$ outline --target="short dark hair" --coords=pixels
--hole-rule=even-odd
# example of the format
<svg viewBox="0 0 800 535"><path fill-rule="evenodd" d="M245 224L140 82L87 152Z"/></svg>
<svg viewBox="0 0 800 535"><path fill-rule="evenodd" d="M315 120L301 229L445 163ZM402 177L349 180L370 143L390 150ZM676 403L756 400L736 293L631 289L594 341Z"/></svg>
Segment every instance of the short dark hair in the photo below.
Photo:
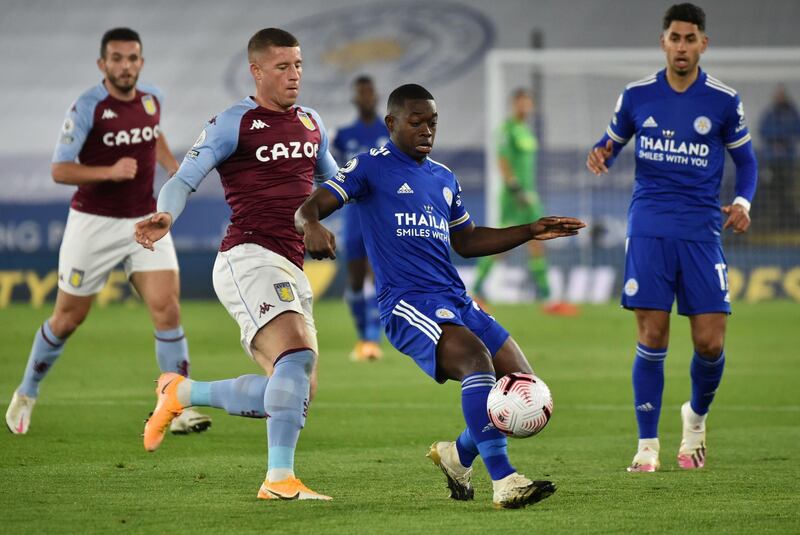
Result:
<svg viewBox="0 0 800 535"><path fill-rule="evenodd" d="M705 24L706 20L705 13L702 8L691 3L673 4L665 13L663 21L663 30L667 30L673 21L689 22L696 25L700 31L705 31Z"/></svg>
<svg viewBox="0 0 800 535"><path fill-rule="evenodd" d="M353 80L352 85L355 86L359 85L366 84L374 85L374 81L372 77L364 74L365 75L360 75Z"/></svg>
<svg viewBox="0 0 800 535"><path fill-rule="evenodd" d="M100 53L101 57L105 57L107 42L114 41L133 41L137 42L141 45L140 35L135 31L126 27L117 27L109 30L105 32L101 40L101 44Z"/></svg>
<svg viewBox="0 0 800 535"><path fill-rule="evenodd" d="M249 60L254 53L260 52L269 47L298 47L299 43L296 37L287 31L277 28L265 28L255 33L249 40L247 50Z"/></svg>
<svg viewBox="0 0 800 535"><path fill-rule="evenodd" d="M405 84L394 89L389 96L387 105L387 109L390 115L404 106L406 100L434 100L432 94L419 84Z"/></svg>

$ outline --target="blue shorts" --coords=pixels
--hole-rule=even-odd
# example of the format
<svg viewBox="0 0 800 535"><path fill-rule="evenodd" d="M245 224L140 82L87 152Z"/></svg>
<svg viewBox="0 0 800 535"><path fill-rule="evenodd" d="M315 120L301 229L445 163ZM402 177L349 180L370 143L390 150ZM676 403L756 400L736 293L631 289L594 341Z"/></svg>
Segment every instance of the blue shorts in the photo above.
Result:
<svg viewBox="0 0 800 535"><path fill-rule="evenodd" d="M410 296L400 300L383 320L388 340L398 350L411 357L424 372L442 384L445 380L436 376L436 349L442 331L438 324L446 323L465 326L481 340L493 357L509 337L509 333L492 317L479 308L468 296L447 295Z"/></svg>
<svg viewBox="0 0 800 535"><path fill-rule="evenodd" d="M689 316L706 313L731 313L727 274L727 265L720 243L700 242L667 238L629 237L626 246L626 256L622 306L629 309L638 308L671 311L673 302L677 296L679 314Z"/></svg>
<svg viewBox="0 0 800 535"><path fill-rule="evenodd" d="M353 206L346 206L344 209L344 227L343 231L344 239L344 249L345 259L348 261L361 259L367 257L363 236L359 214L357 209Z"/></svg>

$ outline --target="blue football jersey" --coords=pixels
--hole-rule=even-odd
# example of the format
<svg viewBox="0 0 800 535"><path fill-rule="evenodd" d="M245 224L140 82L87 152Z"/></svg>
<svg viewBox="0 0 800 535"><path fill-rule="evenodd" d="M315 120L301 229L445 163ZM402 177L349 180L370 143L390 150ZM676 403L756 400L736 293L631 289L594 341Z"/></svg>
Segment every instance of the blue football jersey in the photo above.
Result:
<svg viewBox="0 0 800 535"><path fill-rule="evenodd" d="M628 235L640 237L664 237L698 241L719 241L722 220L719 198L726 149L731 151L744 146L751 152L751 140L741 101L736 91L701 70L696 81L683 93L676 92L668 83L665 69L628 85L618 99L613 116L605 135L615 142L615 154L635 135L635 184L628 217ZM743 194L747 201L752 200L755 183L751 190Z"/></svg>
<svg viewBox="0 0 800 535"><path fill-rule="evenodd" d="M334 177L322 184L339 199L340 205L352 199L357 201L351 209L358 210L368 255L374 271L381 316L385 317L399 300L406 296L441 293L450 293L466 297L466 290L450 258L450 232L464 228L471 221L461 199L461 188L456 177L449 168L428 158L420 164L389 142L383 148L373 149L350 160Z"/></svg>
<svg viewBox="0 0 800 535"><path fill-rule="evenodd" d="M366 124L358 118L355 122L338 130L333 141L333 146L340 161L345 162L351 159L360 153L364 153L373 148L381 147L389 141L389 133L384 123L380 120L375 120L370 124Z"/></svg>

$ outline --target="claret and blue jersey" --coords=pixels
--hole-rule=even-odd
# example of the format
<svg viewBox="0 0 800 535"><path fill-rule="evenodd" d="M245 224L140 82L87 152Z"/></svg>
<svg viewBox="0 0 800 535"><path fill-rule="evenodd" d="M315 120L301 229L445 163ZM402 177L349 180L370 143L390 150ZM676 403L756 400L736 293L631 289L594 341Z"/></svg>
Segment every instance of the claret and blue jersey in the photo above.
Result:
<svg viewBox="0 0 800 535"><path fill-rule="evenodd" d="M350 208L358 210L367 251L374 270L380 308L382 317L386 317L400 299L423 295L446 293L466 298L466 289L450 259L450 233L466 227L470 222L470 217L460 197L461 189L456 177L449 168L428 158L419 164L389 141L384 147L361 154L349 161L335 177L322 184L343 204L352 199L359 201Z"/></svg>
<svg viewBox="0 0 800 535"><path fill-rule="evenodd" d="M635 136L635 185L629 212L628 236L663 237L701 241L720 241L721 221L719 196L726 148L737 164L736 195L749 203L754 195L756 179L755 161L742 103L736 91L701 70L696 81L685 92L676 92L667 82L665 69L628 85L618 99L612 119L603 138L596 146L603 146L609 138L614 141L614 156Z"/></svg>

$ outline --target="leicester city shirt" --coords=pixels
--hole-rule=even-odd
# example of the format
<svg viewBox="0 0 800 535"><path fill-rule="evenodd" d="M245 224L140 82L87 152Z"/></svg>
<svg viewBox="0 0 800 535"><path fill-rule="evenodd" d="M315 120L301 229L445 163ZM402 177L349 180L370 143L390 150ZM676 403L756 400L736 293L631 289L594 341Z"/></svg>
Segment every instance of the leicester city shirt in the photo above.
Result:
<svg viewBox="0 0 800 535"><path fill-rule="evenodd" d="M446 166L427 158L420 164L389 142L383 148L373 149L350 160L333 178L322 184L339 199L340 205L352 199L358 201L352 209L358 210L366 249L374 271L381 313L384 317L401 297L416 294L454 293L466 296L464 285L450 259L450 232L464 228L471 221L460 197L461 188L455 175Z"/></svg>
<svg viewBox="0 0 800 535"><path fill-rule="evenodd" d="M377 119L368 124L358 119L351 125L341 128L336 134L332 144L336 151L339 161L345 162L351 159L358 154L369 151L369 149L384 146L389 139L389 134L385 125L382 121Z"/></svg>
<svg viewBox="0 0 800 535"><path fill-rule="evenodd" d="M665 69L641 80L629 84L619 98L606 136L622 146L635 136L635 184L629 212L628 236L665 237L697 241L718 241L722 230L719 197L726 148L731 151L751 142L742 103L736 91L700 70L697 80L684 92L676 92L667 82Z"/></svg>

